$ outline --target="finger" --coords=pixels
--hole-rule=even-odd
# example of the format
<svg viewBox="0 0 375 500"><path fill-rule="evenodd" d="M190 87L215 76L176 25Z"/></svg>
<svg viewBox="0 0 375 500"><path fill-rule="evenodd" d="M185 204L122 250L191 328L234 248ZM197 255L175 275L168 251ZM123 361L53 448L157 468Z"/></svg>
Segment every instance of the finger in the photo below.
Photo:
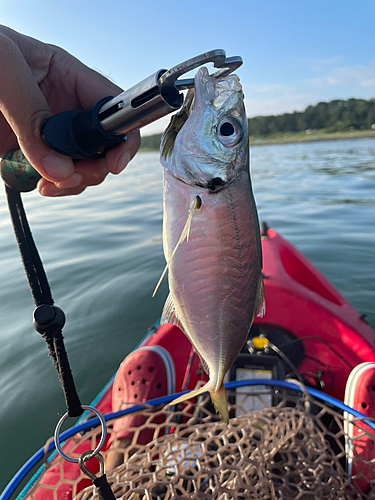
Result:
<svg viewBox="0 0 375 500"><path fill-rule="evenodd" d="M99 159L95 160L82 160L75 165L75 172L69 179L58 182L55 183L56 187L65 189L68 188L82 186L96 186L103 182L109 172L106 163L105 159Z"/></svg>
<svg viewBox="0 0 375 500"><path fill-rule="evenodd" d="M128 138L126 141L114 149L107 152L105 157L107 166L109 172L113 174L119 174L127 165L133 158L137 152L139 148L141 143L140 134L138 130L136 130L129 133Z"/></svg>
<svg viewBox="0 0 375 500"><path fill-rule="evenodd" d="M72 194L77 194L83 191L88 186L93 186L98 185L103 182L109 172L104 158L99 160L83 160L76 164L74 173L66 180L54 183L49 182L45 179L41 179L38 184L38 189L41 195L49 197L66 196Z"/></svg>
<svg viewBox="0 0 375 500"><path fill-rule="evenodd" d="M87 187L81 185L76 187L66 188L58 188L55 184L50 182L43 178L39 180L37 187L40 194L47 197L59 197L72 195L76 195L82 193Z"/></svg>
<svg viewBox="0 0 375 500"><path fill-rule="evenodd" d="M129 133L128 140L114 149L107 152L106 157L102 159L90 160L82 160L75 164L75 171L68 179L52 183L42 180L38 182L38 189L41 195L49 197L66 196L72 194L77 194L82 191L88 186L94 186L102 183L105 179L109 172L116 174L121 172L135 155L140 146L140 136L139 131L134 131Z"/></svg>
<svg viewBox="0 0 375 500"><path fill-rule="evenodd" d="M42 176L51 181L59 181L67 178L74 172L74 166L72 160L49 149L42 140L40 132L43 122L51 115L51 111L41 91L35 81L30 69L16 44L5 35L0 34L0 66L2 70L2 80L0 88L0 109L17 137L19 145L26 157L32 165Z"/></svg>
<svg viewBox="0 0 375 500"><path fill-rule="evenodd" d="M75 88L81 107L86 108L92 105L92 104L105 97L118 95L124 90L96 71L88 67L69 53L65 53L65 57L69 59L70 65L77 75Z"/></svg>
<svg viewBox="0 0 375 500"><path fill-rule="evenodd" d="M109 172L116 174L120 173L126 166L129 162L134 157L140 146L140 136L139 131L134 131L129 133L128 140L114 149L107 152L105 159L95 160L82 160L75 164L75 172L69 179L54 183L58 189L63 189L81 186L94 186L99 184L104 181Z"/></svg>
<svg viewBox="0 0 375 500"><path fill-rule="evenodd" d="M49 45L50 55L50 63L48 67L48 77L39 82L43 93L48 96L48 101L54 114L72 109L84 109L89 107L104 97L112 96L116 96L122 92L122 89L96 71L91 69L63 49L58 47ZM33 65L37 66L40 55L40 49L38 44L33 53L28 52L26 59L29 65ZM34 72L34 77L37 78L39 74ZM23 54L26 53L22 46Z"/></svg>

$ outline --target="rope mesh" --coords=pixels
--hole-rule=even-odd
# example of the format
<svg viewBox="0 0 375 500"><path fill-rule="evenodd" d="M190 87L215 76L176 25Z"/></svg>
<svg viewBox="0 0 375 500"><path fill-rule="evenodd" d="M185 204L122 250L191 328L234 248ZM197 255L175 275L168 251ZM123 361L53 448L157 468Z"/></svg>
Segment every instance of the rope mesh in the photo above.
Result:
<svg viewBox="0 0 375 500"><path fill-rule="evenodd" d="M246 395L241 388L241 394L229 394L231 420L228 426L219 421L211 409L208 396L172 411L170 407L144 410L145 423L137 429L129 428L129 417L124 420L127 430L133 433L132 444L126 448L116 450L124 453L124 462L111 471L106 472L116 498L126 500L218 499L222 500L317 499L375 499L375 458L369 460L369 451L375 450L375 435L365 423L332 408L310 396L276 392L272 393L274 406L248 412L249 407L259 407L269 400L271 392L256 394L248 387ZM90 483L77 467L67 475L64 462L59 456L53 460L48 473L41 476L28 497L32 500L61 500L63 491L64 500L75 497L79 500L96 500L98 496L94 486L85 487ZM83 451L94 448L101 430L95 429L70 441L67 454L78 457ZM142 446L146 434L152 441ZM349 460L351 477L347 474ZM53 479L44 484L48 476ZM357 436L351 440L348 434ZM110 425L109 434L114 433Z"/></svg>

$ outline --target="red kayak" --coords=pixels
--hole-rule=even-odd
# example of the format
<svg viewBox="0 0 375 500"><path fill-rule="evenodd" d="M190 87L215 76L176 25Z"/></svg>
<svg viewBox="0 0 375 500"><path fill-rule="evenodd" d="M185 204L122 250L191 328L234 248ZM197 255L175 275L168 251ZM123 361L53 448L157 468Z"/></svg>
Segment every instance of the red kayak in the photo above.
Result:
<svg viewBox="0 0 375 500"><path fill-rule="evenodd" d="M348 377L354 367L364 362L375 362L375 333L362 317L303 255L277 233L263 224L262 229L263 268L266 309L264 316L256 318L249 334L249 339L229 375L229 381L241 378L297 378L306 385L343 401ZM160 395L194 388L199 381L207 379L189 342L179 329L172 325L154 326L147 334L137 349L148 349L164 356L166 366L171 365L170 388L161 387ZM79 476L80 472L76 464L65 463L63 469L64 479L61 478L61 468L54 464L54 458L50 467L38 480L41 484L50 485L49 489L39 488L32 497L39 500L67 500L89 484L90 480L81 480L78 485L72 486ZM112 408L113 379L92 404L103 414L116 410ZM78 455L92 446L82 438L78 446L74 440L68 440L64 446L65 453L72 453L73 447ZM129 371L136 379L135 386L139 388L147 375L147 368L136 363ZM375 416L375 403L371 400L368 404L369 416ZM144 434L140 438L143 444L153 437ZM52 491L58 487L57 497Z"/></svg>
<svg viewBox="0 0 375 500"><path fill-rule="evenodd" d="M272 229L267 229L262 238L263 268L265 290L266 312L263 318L256 318L255 323L265 335L272 334L273 330L285 330L286 339L284 344L285 350L290 343L289 351L293 351L297 357L298 369L305 382L313 385L341 400L344 399L345 386L350 372L358 364L365 361L375 361L375 334L363 317L347 302L337 290L299 251ZM297 347L301 348L299 358L295 351ZM278 334L274 332L273 337Z"/></svg>

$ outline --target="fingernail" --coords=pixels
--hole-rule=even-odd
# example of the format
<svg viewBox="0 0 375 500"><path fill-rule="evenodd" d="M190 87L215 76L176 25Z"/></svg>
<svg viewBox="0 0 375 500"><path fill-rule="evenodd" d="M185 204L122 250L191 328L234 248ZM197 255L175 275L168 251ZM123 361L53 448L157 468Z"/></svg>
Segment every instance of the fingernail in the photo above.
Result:
<svg viewBox="0 0 375 500"><path fill-rule="evenodd" d="M42 196L53 197L63 196L65 192L65 189L60 189L53 184L49 184L45 186L40 190L40 193Z"/></svg>
<svg viewBox="0 0 375 500"><path fill-rule="evenodd" d="M82 184L83 179L82 175L76 172L74 172L68 179L58 182L55 183L56 187L60 188L58 189L71 188L76 187Z"/></svg>
<svg viewBox="0 0 375 500"><path fill-rule="evenodd" d="M65 179L71 175L74 171L74 167L71 159L67 157L55 155L50 155L43 158L41 165L44 170L47 177L51 178L51 180L57 181Z"/></svg>
<svg viewBox="0 0 375 500"><path fill-rule="evenodd" d="M118 164L116 170L116 174L118 174L125 169L125 168L128 164L130 160L130 155L127 151L120 156Z"/></svg>

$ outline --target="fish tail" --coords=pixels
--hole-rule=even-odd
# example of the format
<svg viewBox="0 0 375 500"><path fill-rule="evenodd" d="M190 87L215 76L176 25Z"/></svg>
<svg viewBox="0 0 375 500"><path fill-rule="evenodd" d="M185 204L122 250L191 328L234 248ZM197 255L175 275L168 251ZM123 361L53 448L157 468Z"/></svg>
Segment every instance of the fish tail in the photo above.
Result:
<svg viewBox="0 0 375 500"><path fill-rule="evenodd" d="M205 385L200 388L193 390L192 390L185 394L172 401L169 405L175 405L185 401L189 399L194 398L204 393L205 392L210 391L211 387L210 381L209 383L208 381Z"/></svg>
<svg viewBox="0 0 375 500"><path fill-rule="evenodd" d="M218 390L212 393L212 386L209 380L203 387L190 391L183 395L172 401L169 405L174 405L179 404L189 399L194 398L206 392L210 392L211 399L215 409L219 416L222 421L228 424L229 422L229 416L226 395L224 384L223 382Z"/></svg>
<svg viewBox="0 0 375 500"><path fill-rule="evenodd" d="M229 416L227 402L226 394L225 390L224 383L222 383L218 390L210 393L212 402L217 413L222 421L228 424L229 422Z"/></svg>

